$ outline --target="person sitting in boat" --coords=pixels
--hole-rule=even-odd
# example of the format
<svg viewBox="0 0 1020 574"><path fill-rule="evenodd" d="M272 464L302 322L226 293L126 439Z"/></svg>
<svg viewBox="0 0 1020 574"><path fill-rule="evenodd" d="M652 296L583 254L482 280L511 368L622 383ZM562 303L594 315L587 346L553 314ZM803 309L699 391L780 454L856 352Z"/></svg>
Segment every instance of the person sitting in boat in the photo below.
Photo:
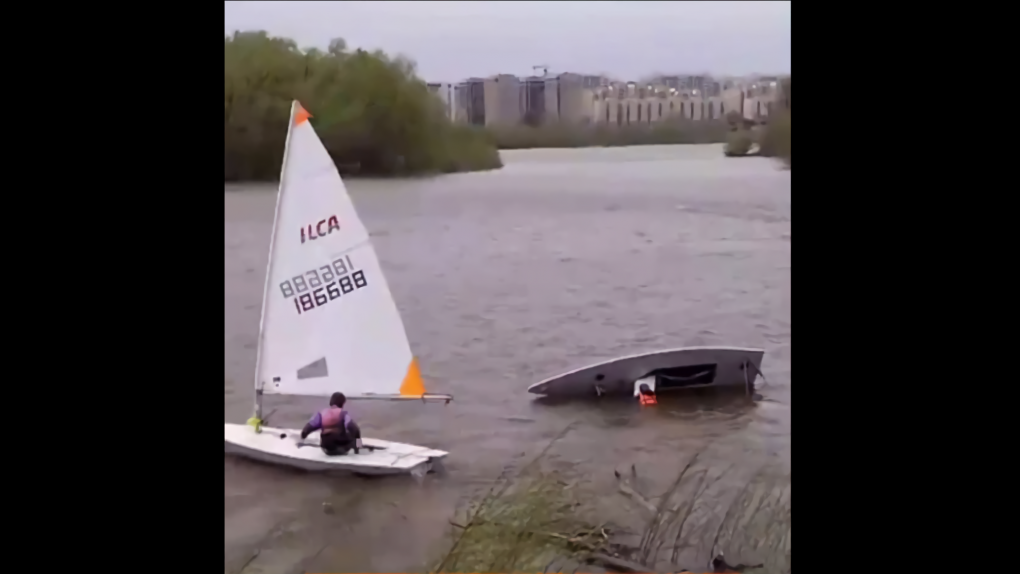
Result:
<svg viewBox="0 0 1020 574"><path fill-rule="evenodd" d="M329 407L316 413L304 427L301 433L302 440L316 430L320 430L320 445L325 454L333 456L346 454L352 447L357 455L362 445L361 434L358 426L353 420L349 412L343 409L346 399L343 393L337 392L332 394L329 403Z"/></svg>

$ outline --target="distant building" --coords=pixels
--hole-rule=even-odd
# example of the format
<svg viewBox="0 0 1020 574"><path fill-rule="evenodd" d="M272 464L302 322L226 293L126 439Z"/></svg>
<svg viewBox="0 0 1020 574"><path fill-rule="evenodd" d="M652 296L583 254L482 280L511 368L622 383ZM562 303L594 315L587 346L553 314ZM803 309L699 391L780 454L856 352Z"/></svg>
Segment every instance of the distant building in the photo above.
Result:
<svg viewBox="0 0 1020 574"><path fill-rule="evenodd" d="M451 116L454 120L479 125L549 124L559 122L575 124L600 123L622 125L673 120L721 120L729 111L738 111L744 118L762 120L769 115L781 96L777 77L753 76L739 78L702 75L681 75L661 76L649 82L617 82L603 76L562 73L554 76L545 75L521 78L503 74L484 79L474 78L450 88Z"/></svg>
<svg viewBox="0 0 1020 574"><path fill-rule="evenodd" d="M454 101L453 106L454 122L468 123L467 110L467 95L468 91L466 82L458 83L454 88Z"/></svg>
<svg viewBox="0 0 1020 574"><path fill-rule="evenodd" d="M548 121L546 102L547 104L546 92L547 78L543 76L533 76L524 79L521 84L521 101L522 121L529 124L534 125L542 124Z"/></svg>
<svg viewBox="0 0 1020 574"><path fill-rule="evenodd" d="M455 85L448 83L428 83L427 86L430 91L439 98L443 105L444 113L451 121L456 121L455 106Z"/></svg>
<svg viewBox="0 0 1020 574"><path fill-rule="evenodd" d="M632 82L625 84L615 84L596 94L593 117L596 123L614 124L621 126L636 124L648 124L664 121L687 121L720 120L725 116L727 109L723 96L713 96L700 89L680 89L669 87L664 84L639 84Z"/></svg>
<svg viewBox="0 0 1020 574"><path fill-rule="evenodd" d="M781 91L777 77L759 77L753 79L734 82L731 87L723 92L723 98L727 103L728 109L738 110L745 119L756 120L764 120L771 114L781 96Z"/></svg>
<svg viewBox="0 0 1020 574"><path fill-rule="evenodd" d="M659 83L665 87L678 90L682 88L682 83L680 77L675 75L673 76L662 76L652 80Z"/></svg>
<svg viewBox="0 0 1020 574"><path fill-rule="evenodd" d="M565 123L590 123L593 119L595 89L585 88L585 77L581 75L572 73L564 73L558 75L556 79L556 116L558 121Z"/></svg>
<svg viewBox="0 0 1020 574"><path fill-rule="evenodd" d="M484 80L485 120L485 125L515 125L521 122L523 115L521 103L521 82L515 75L501 74Z"/></svg>
<svg viewBox="0 0 1020 574"><path fill-rule="evenodd" d="M454 113L455 121L481 126L486 125L485 79L477 78L471 78L457 85L454 89Z"/></svg>
<svg viewBox="0 0 1020 574"><path fill-rule="evenodd" d="M527 123L535 125L554 122L587 123L594 121L594 108L595 94L610 84L610 80L601 76L586 76L570 73L564 73L554 76L533 76L522 78L506 74L502 74L483 79L473 78L453 87L451 98L453 102L451 114L455 121L491 126Z"/></svg>

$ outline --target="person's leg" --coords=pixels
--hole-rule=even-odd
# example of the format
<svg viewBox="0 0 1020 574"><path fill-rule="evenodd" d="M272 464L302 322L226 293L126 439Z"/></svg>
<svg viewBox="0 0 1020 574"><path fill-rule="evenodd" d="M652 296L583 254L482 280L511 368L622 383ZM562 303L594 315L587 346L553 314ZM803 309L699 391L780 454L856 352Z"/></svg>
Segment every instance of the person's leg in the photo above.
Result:
<svg viewBox="0 0 1020 574"><path fill-rule="evenodd" d="M356 425L352 424L348 430L349 444L349 448L353 448L356 454L360 454L361 442L361 437L360 428Z"/></svg>
<svg viewBox="0 0 1020 574"><path fill-rule="evenodd" d="M337 456L347 454L351 447L350 441L346 440L341 440L339 436L330 432L320 438L320 444L324 452L330 456Z"/></svg>

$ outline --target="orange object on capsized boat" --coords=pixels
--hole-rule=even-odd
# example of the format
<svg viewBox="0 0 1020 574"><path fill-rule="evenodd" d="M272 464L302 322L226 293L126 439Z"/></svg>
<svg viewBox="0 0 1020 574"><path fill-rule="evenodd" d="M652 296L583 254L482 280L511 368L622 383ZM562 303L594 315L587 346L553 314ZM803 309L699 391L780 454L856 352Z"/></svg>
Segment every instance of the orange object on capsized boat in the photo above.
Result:
<svg viewBox="0 0 1020 574"><path fill-rule="evenodd" d="M649 406L657 404L657 397L653 394L640 393L639 396L640 404L643 406Z"/></svg>

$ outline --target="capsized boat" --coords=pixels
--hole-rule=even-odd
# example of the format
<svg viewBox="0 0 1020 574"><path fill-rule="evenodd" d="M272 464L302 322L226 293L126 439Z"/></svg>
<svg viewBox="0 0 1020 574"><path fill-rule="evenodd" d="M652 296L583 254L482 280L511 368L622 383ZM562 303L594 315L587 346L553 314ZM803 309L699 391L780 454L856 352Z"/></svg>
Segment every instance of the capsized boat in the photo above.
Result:
<svg viewBox="0 0 1020 574"><path fill-rule="evenodd" d="M655 404L654 398L658 393L708 387L741 387L753 395L755 381L760 372L764 351L760 349L733 347L709 347L705 346L670 349L627 356L605 361L567 372L533 384L527 389L530 393L549 396L595 396L632 394L644 404Z"/></svg>

